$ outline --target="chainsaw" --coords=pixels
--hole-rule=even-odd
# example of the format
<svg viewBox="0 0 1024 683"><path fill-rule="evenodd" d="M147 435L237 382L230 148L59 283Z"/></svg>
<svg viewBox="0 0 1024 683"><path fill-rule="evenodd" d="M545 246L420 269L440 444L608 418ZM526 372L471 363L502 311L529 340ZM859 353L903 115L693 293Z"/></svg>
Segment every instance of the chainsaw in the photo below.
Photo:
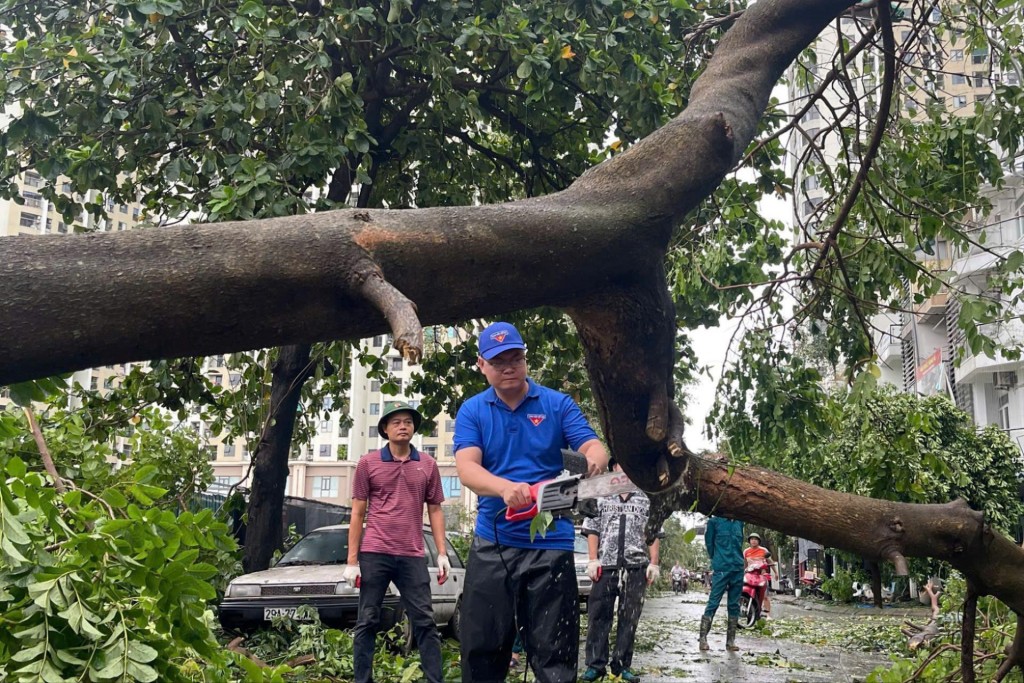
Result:
<svg viewBox="0 0 1024 683"><path fill-rule="evenodd" d="M572 509L582 500L603 497L616 494L637 491L638 487L622 472L611 472L584 479L583 475L569 475L539 482L530 486L532 504L519 508L506 510L505 518L509 521L518 521L531 519L541 512Z"/></svg>

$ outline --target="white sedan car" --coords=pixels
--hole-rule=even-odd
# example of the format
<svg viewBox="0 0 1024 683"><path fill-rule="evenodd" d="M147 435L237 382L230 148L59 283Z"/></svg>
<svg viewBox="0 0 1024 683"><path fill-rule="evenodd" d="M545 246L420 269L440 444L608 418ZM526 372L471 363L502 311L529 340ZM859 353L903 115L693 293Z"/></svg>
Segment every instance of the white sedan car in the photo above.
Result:
<svg viewBox="0 0 1024 683"><path fill-rule="evenodd" d="M226 629L235 630L267 626L273 617L301 619L300 605L310 605L316 609L322 622L331 626L344 627L354 625L358 611L358 587L349 585L342 577L348 554L348 525L334 525L316 529L307 534L270 569L243 575L231 580L218 610L220 622ZM452 565L451 576L444 584L438 585L436 558L438 554L429 528L424 528L425 557L431 577L432 602L435 621L439 627L446 627L453 637L458 637L462 591L465 580L465 568L450 542L446 538L446 552ZM381 630L390 628L402 618L398 592L393 583L384 599L381 624Z"/></svg>

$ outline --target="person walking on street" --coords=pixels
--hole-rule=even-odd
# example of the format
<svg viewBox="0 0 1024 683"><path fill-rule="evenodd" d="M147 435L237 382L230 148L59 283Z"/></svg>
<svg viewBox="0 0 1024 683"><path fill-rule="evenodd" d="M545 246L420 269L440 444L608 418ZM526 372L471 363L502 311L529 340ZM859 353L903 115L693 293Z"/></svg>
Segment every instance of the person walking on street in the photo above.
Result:
<svg viewBox="0 0 1024 683"><path fill-rule="evenodd" d="M441 507L444 497L436 460L412 446L411 441L423 420L419 412L406 402L387 403L378 424L378 433L389 442L382 448L360 457L354 476L347 565L342 576L351 585L360 585L358 613L353 639L354 680L358 683L371 683L372 663L383 598L391 581L398 588L404 610L409 619L420 652L423 675L429 683L442 683L442 665L440 640L433 617L429 575L423 540L423 507L425 503L434 542L440 553L437 558L439 584L447 580L451 566L445 550L444 516Z"/></svg>
<svg viewBox="0 0 1024 683"><path fill-rule="evenodd" d="M743 525L741 521L712 516L708 520L705 533L705 543L712 566L712 582L707 604L700 623L699 647L701 651L709 650L707 636L711 628L713 618L723 595L727 593L727 631L726 650L738 652L739 648L735 642L740 609L739 604L743 585L744 561L742 552L743 542Z"/></svg>
<svg viewBox="0 0 1024 683"><path fill-rule="evenodd" d="M607 666L612 673L628 683L641 680L631 668L635 636L644 601L645 588L659 577L659 540L646 544L645 532L650 510L650 499L640 491L600 498L597 503L598 516L584 520L582 532L588 539L589 559L587 572L594 584L588 600L588 629L585 652L587 668L579 680L590 682L604 678ZM614 651L609 659L609 637L618 599L618 624ZM620 471L613 458L610 462L612 471Z"/></svg>
<svg viewBox="0 0 1024 683"><path fill-rule="evenodd" d="M495 683L506 678L516 631L521 636L529 666L539 683L569 683L577 680L579 613L573 549L575 532L570 518L557 515L547 534L531 537L529 519L509 521L505 513L531 505L530 485L557 476L563 468L561 448L570 447L584 454L591 475L605 471L609 455L575 402L568 395L540 386L527 378L526 347L514 325L497 321L479 333L477 365L491 387L466 401L457 413L454 441L457 469L463 484L480 496L475 533L467 565L460 628L462 679L465 683Z"/></svg>
<svg viewBox="0 0 1024 683"><path fill-rule="evenodd" d="M769 577L769 584L764 595L763 604L761 613L766 620L770 619L771 602L769 598L771 573L774 568L774 564L771 557L771 553L765 547L761 545L761 539L758 533L753 532L748 535L747 541L749 545L743 552L745 567L756 561L761 561L768 567Z"/></svg>

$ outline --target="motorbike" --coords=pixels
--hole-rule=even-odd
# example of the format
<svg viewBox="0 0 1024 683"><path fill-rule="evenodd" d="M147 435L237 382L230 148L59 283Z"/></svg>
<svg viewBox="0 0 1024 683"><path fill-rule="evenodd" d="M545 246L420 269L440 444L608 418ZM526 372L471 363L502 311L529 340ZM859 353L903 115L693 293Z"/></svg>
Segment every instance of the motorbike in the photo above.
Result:
<svg viewBox="0 0 1024 683"><path fill-rule="evenodd" d="M672 578L672 591L677 594L687 592L688 588L688 579L685 573L678 577L674 576Z"/></svg>
<svg viewBox="0 0 1024 683"><path fill-rule="evenodd" d="M760 560L755 560L748 565L744 574L744 579L740 601L740 615L738 625L742 628L752 628L761 617L763 602L769 586L771 575L771 566Z"/></svg>
<svg viewBox="0 0 1024 683"><path fill-rule="evenodd" d="M782 575L779 579L778 591L776 592L783 594L792 594L795 592L793 583L791 579L788 575Z"/></svg>

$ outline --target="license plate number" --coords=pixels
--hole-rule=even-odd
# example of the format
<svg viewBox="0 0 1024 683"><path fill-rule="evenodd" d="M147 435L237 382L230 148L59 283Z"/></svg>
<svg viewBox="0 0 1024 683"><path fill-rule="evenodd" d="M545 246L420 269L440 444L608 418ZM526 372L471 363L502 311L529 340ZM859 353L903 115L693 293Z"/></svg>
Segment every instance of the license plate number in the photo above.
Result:
<svg viewBox="0 0 1024 683"><path fill-rule="evenodd" d="M285 617L297 620L307 619L307 617L297 615L297 607L264 607L264 619L269 621L274 617Z"/></svg>

